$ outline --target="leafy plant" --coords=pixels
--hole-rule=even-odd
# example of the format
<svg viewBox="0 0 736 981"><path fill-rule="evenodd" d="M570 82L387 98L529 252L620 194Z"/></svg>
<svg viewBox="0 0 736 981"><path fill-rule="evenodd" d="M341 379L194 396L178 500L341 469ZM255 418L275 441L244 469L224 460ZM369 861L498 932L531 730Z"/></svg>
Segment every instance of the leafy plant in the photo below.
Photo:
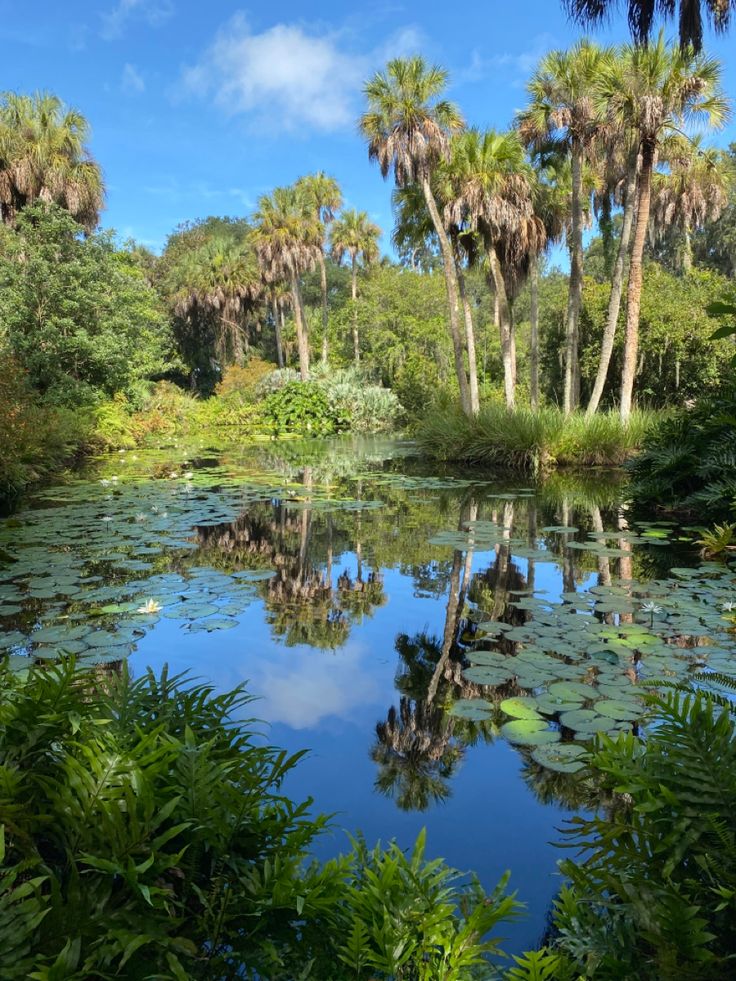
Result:
<svg viewBox="0 0 736 981"><path fill-rule="evenodd" d="M311 382L290 382L282 388L268 396L263 405L263 409L265 420L272 430L279 434L290 433L319 436L329 435L348 427L348 419L331 406L327 396L321 387Z"/></svg>

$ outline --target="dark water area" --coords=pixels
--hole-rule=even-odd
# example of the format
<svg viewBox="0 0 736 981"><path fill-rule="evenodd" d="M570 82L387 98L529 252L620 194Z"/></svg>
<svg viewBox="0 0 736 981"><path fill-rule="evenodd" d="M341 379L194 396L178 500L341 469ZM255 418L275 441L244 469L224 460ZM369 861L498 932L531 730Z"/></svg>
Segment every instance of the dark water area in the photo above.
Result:
<svg viewBox="0 0 736 981"><path fill-rule="evenodd" d="M0 526L0 652L14 670L25 671L31 659L53 660L63 648L97 671L118 670L125 659L134 674L164 667L210 681L219 691L246 683L266 739L290 751L309 750L284 787L292 798L314 797L314 810L335 815L315 852L325 858L349 847L347 832L410 846L420 829L427 828L427 852L472 873L490 890L506 870L528 914L505 930L512 953L538 943L557 889L560 830L572 814L604 805L578 761L596 732L647 731L647 707L641 693L654 678L681 679L736 665L736 644L727 607L736 597L736 576L726 565L701 562L682 532L663 520L632 522L620 474L556 475L539 487L486 474L440 472L415 458L410 444L379 440L339 440L230 446L177 445L117 454L68 484L48 489Z"/></svg>

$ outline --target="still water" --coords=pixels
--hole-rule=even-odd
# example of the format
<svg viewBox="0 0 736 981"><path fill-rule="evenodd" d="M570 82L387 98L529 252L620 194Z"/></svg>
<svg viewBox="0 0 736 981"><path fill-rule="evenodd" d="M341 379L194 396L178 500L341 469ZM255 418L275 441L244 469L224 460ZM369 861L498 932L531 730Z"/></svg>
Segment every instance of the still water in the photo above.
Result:
<svg viewBox="0 0 736 981"><path fill-rule="evenodd" d="M596 732L646 731L641 691L649 679L728 669L736 660L736 642L721 608L736 594L735 574L725 566L699 562L681 533L665 521L633 522L624 505L620 475L556 476L539 488L479 474L438 473L416 459L411 444L343 439L236 447L181 444L117 454L66 485L49 489L0 526L0 648L15 671L66 649L86 664L117 669L125 658L134 673L164 667L210 681L220 690L246 683L266 739L290 751L309 750L285 786L292 798L314 797L314 809L333 814L332 829L317 848L322 858L348 847L347 831L408 846L425 826L428 852L477 875L490 890L507 869L528 915L508 928L506 950L518 951L539 942L557 888L560 829L572 814L596 806L595 788L578 775L578 755Z"/></svg>

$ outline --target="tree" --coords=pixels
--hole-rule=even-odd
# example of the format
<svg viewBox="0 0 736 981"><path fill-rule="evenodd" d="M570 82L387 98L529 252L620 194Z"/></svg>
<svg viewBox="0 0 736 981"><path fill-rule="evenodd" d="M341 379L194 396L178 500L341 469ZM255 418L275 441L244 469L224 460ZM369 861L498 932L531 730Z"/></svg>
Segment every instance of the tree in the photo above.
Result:
<svg viewBox="0 0 736 981"><path fill-rule="evenodd" d="M351 291L353 306L353 329L354 355L356 364L360 363L360 347L357 314L357 265L359 255L365 268L378 258L379 252L378 241L381 231L379 227L370 221L367 213L352 209L344 212L334 225L331 233L332 253L339 264L347 254L351 264Z"/></svg>
<svg viewBox="0 0 736 981"><path fill-rule="evenodd" d="M496 294L499 299L500 329L504 371L504 389L507 408L513 408L515 401L516 367L514 334L508 298L507 281L514 278L527 264L530 256L538 253L544 243L544 228L534 212L532 198L534 176L517 133L480 132L473 129L454 137L450 161L442 167L443 195L448 202L445 208L446 221L459 227L466 225L479 233L483 241Z"/></svg>
<svg viewBox="0 0 736 981"><path fill-rule="evenodd" d="M52 202L64 208L90 233L96 226L104 200L105 190L99 165L94 161L86 146L89 135L89 125L81 113L68 107L56 96L46 93L23 95L10 92L0 97L0 213L5 224L14 225L19 211L35 201Z"/></svg>
<svg viewBox="0 0 736 981"><path fill-rule="evenodd" d="M650 216L652 179L659 149L667 136L686 127L692 122L702 121L718 127L725 120L728 106L720 87L721 70L718 61L678 49L668 49L661 33L655 45L644 48L628 45L621 51L622 64L613 71L609 68L602 76L601 92L613 121L619 126L633 128L637 133L641 160L637 194L636 217L631 253L627 299L627 313L620 402L621 417L625 421L630 418L637 361L642 280L642 264Z"/></svg>
<svg viewBox="0 0 736 981"><path fill-rule="evenodd" d="M610 52L584 39L568 51L552 51L543 58L527 87L531 104L518 116L518 126L523 138L528 144L538 147L553 140L570 154L572 175L571 226L568 241L571 261L567 323L565 343L565 370L564 408L567 413L577 407L579 396L579 374L577 362L580 311L582 303L583 256L584 165L591 157L603 127L603 106L596 96L596 86L601 72L610 58Z"/></svg>
<svg viewBox="0 0 736 981"><path fill-rule="evenodd" d="M309 346L308 331L300 285L300 276L315 265L319 258L322 240L322 226L295 186L276 188L271 195L264 195L259 200L255 220L255 245L261 267L269 280L286 279L290 285L298 346L300 370L302 381L309 380Z"/></svg>
<svg viewBox="0 0 736 981"><path fill-rule="evenodd" d="M117 247L111 233L81 237L82 229L63 208L38 202L25 207L18 215L15 229L4 228L0 237L0 322L3 326L4 341L34 387L50 403L77 405L130 389L136 382L164 372L171 344L163 308L154 290L148 285L134 255Z"/></svg>
<svg viewBox="0 0 736 981"><path fill-rule="evenodd" d="M680 44L683 49L691 45L697 54L702 48L704 19L708 19L716 31L722 34L730 25L732 13L736 10L736 0L627 0L626 5L630 29L637 45L646 46L649 42L657 13L667 18L678 15ZM564 6L575 20L584 25L596 25L607 19L619 5L617 0L563 0Z"/></svg>
<svg viewBox="0 0 736 981"><path fill-rule="evenodd" d="M707 223L716 221L728 204L729 193L734 177L729 158L719 149L702 147L702 137L684 138L678 134L674 139L672 148L667 150L670 163L668 172L653 174L652 197L652 211L655 229L659 236L671 239L673 230L676 238L677 264L683 274L691 273L693 264L692 233Z"/></svg>
<svg viewBox="0 0 736 981"><path fill-rule="evenodd" d="M452 247L441 217L431 185L432 176L440 161L447 158L451 136L463 128L462 116L454 104L441 98L447 83L447 71L437 66L430 66L419 56L411 58L390 60L384 72L378 72L366 83L364 90L368 106L360 121L361 132L368 142L369 158L378 162L384 178L393 169L397 187L415 183L420 186L440 244L448 299L450 326L461 404L466 414L471 414L468 380L464 360L464 347L460 331L460 299Z"/></svg>
<svg viewBox="0 0 736 981"><path fill-rule="evenodd" d="M322 224L324 231L318 255L322 301L322 361L326 364L328 357L328 296L326 268L324 259L326 230L335 217L335 212L342 207L342 194L337 181L321 171L314 174L301 177L296 183L297 190L304 195L308 205L313 208L317 219Z"/></svg>

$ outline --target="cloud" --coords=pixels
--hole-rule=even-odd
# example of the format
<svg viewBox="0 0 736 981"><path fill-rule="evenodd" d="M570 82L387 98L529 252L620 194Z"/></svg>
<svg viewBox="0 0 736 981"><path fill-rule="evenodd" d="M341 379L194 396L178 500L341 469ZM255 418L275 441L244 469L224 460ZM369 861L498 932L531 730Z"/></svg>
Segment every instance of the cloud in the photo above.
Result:
<svg viewBox="0 0 736 981"><path fill-rule="evenodd" d="M118 0L117 4L106 13L102 14L102 25L99 33L104 40L115 40L122 36L127 25L130 20L142 20L151 27L157 27L163 24L173 15L174 9L173 0Z"/></svg>
<svg viewBox="0 0 736 981"><path fill-rule="evenodd" d="M484 80L492 75L501 72L510 77L513 85L522 84L534 70L545 53L556 46L557 42L552 35L545 33L534 36L528 48L518 53L505 52L501 54L484 57L477 48L471 51L470 61L457 76L462 82L475 82Z"/></svg>
<svg viewBox="0 0 736 981"><path fill-rule="evenodd" d="M181 89L185 94L210 99L228 115L247 115L253 128L261 132L334 131L353 126L357 112L357 98L362 82L370 71L388 58L416 51L421 44L419 32L414 28L406 28L393 35L379 48L367 53L356 53L349 48L347 31L317 32L299 24L279 23L259 33L254 33L243 14L237 14L220 31L198 62L184 70Z"/></svg>
<svg viewBox="0 0 736 981"><path fill-rule="evenodd" d="M145 89L145 82L143 77L133 64L126 63L123 69L121 80L121 89L125 94L136 95L143 93Z"/></svg>

